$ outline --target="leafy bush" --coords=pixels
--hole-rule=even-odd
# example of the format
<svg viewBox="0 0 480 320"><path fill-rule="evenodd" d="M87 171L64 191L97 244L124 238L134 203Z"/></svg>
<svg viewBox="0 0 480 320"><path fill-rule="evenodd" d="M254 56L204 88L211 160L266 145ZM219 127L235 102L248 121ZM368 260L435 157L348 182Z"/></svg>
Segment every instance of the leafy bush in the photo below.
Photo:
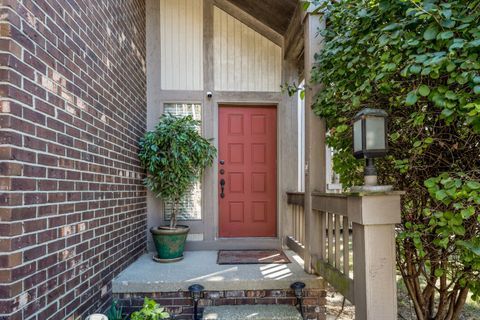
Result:
<svg viewBox="0 0 480 320"><path fill-rule="evenodd" d="M193 184L200 178L204 168L211 165L216 154L216 149L210 142L201 136L198 130L199 121L194 120L192 116L178 117L167 114L161 117L159 122L153 131L147 132L140 142L139 158L148 175L144 183L156 196L174 202L174 209L171 218L170 227L175 229L179 202Z"/></svg>
<svg viewBox="0 0 480 320"><path fill-rule="evenodd" d="M329 131L327 141L336 151L334 166L346 186L361 183L363 163L356 161L352 155L351 119L362 107L384 108L390 115L389 156L379 162L379 181L406 191L402 206L402 223L398 230L397 263L415 307L418 319L458 319L470 289L476 300L480 294L480 244L479 229L480 182L480 0L439 1L435 0L343 0L326 2L321 8L327 14L327 29L322 33L325 38L324 48L317 56L313 74L314 82L323 84L314 106L315 112L326 120Z"/></svg>
<svg viewBox="0 0 480 320"><path fill-rule="evenodd" d="M138 311L132 313L130 317L131 320L152 320L169 319L170 315L165 309L158 304L152 299L145 297L143 307Z"/></svg>

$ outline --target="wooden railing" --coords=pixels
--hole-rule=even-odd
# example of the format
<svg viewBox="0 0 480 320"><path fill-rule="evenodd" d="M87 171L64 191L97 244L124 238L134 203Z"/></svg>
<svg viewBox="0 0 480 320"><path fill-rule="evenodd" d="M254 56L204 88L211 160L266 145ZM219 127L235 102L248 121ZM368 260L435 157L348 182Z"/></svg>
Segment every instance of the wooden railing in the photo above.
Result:
<svg viewBox="0 0 480 320"><path fill-rule="evenodd" d="M311 193L312 213L304 212L302 205L304 201L301 193L289 193L287 198L291 212L294 216L294 224L303 223L303 226L295 226L293 235L287 237L287 245L302 256L307 261L311 261L311 265L305 268L319 274L356 306L356 319L362 320L367 319L396 319L395 239L394 228L395 224L400 222L400 193L393 192L385 194L372 193L368 194L345 194ZM307 214L315 215L316 225L309 225L305 223ZM311 234L313 239L305 238L305 234Z"/></svg>
<svg viewBox="0 0 480 320"><path fill-rule="evenodd" d="M287 194L288 212L291 216L293 225L292 227L293 231L292 235L287 236L287 246L294 251L303 258L305 253L305 249L304 245L305 241L305 226L304 203L304 192L289 192Z"/></svg>

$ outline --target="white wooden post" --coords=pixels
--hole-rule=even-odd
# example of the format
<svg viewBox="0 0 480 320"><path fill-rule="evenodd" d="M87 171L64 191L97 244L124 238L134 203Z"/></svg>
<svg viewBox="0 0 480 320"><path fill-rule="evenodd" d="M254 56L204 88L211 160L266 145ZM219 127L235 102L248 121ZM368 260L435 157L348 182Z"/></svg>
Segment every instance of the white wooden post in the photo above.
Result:
<svg viewBox="0 0 480 320"><path fill-rule="evenodd" d="M397 320L396 268L395 233L395 224L400 223L400 191L381 195L369 194L362 196L349 198L348 203L349 218L353 224L353 248L355 319L360 320Z"/></svg>
<svg viewBox="0 0 480 320"><path fill-rule="evenodd" d="M311 107L313 103L315 94L318 92L319 86L312 87L311 80L311 71L315 61L314 55L320 51L322 44L322 37L318 34L320 30L324 28L324 22L321 16L307 12L304 18L304 50L305 72L305 83L309 87L305 92L305 202L304 206L305 212L305 270L310 273L313 272L312 264L312 256L322 259L325 251L324 235L325 231L324 215L313 212L312 207L312 199L311 195L312 191L318 191L322 192L326 191L325 162L325 125L324 121L314 114Z"/></svg>

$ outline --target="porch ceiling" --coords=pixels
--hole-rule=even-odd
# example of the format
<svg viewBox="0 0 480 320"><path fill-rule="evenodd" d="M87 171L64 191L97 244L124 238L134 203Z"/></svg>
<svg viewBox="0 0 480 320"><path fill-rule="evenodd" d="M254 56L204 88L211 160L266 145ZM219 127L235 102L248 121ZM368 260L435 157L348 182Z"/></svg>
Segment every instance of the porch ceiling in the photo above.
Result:
<svg viewBox="0 0 480 320"><path fill-rule="evenodd" d="M227 0L251 15L277 32L284 36L299 0Z"/></svg>

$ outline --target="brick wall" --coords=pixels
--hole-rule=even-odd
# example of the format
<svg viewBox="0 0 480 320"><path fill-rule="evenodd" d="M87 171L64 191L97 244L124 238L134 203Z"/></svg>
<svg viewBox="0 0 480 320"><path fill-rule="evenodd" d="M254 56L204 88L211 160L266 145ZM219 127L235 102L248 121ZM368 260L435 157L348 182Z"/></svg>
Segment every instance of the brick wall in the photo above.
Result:
<svg viewBox="0 0 480 320"><path fill-rule="evenodd" d="M199 314L201 314L205 306L234 305L277 304L296 305L296 299L293 291L282 289L280 290L241 290L219 291L207 291L203 293L203 297L199 302ZM193 302L188 291L178 291L179 292L144 293L126 294L128 293L116 294L114 297L124 309L124 313L128 314L141 308L145 296L153 299L168 310L175 319L192 319L193 311ZM306 320L322 320L326 319L326 291L323 289L304 289L303 309Z"/></svg>
<svg viewBox="0 0 480 320"><path fill-rule="evenodd" d="M0 0L0 260L0 319L78 319L92 311L105 308L110 299L111 279L141 254L146 248L146 192L141 183L142 175L137 158L137 141L146 128L145 27L145 3L141 0Z"/></svg>

